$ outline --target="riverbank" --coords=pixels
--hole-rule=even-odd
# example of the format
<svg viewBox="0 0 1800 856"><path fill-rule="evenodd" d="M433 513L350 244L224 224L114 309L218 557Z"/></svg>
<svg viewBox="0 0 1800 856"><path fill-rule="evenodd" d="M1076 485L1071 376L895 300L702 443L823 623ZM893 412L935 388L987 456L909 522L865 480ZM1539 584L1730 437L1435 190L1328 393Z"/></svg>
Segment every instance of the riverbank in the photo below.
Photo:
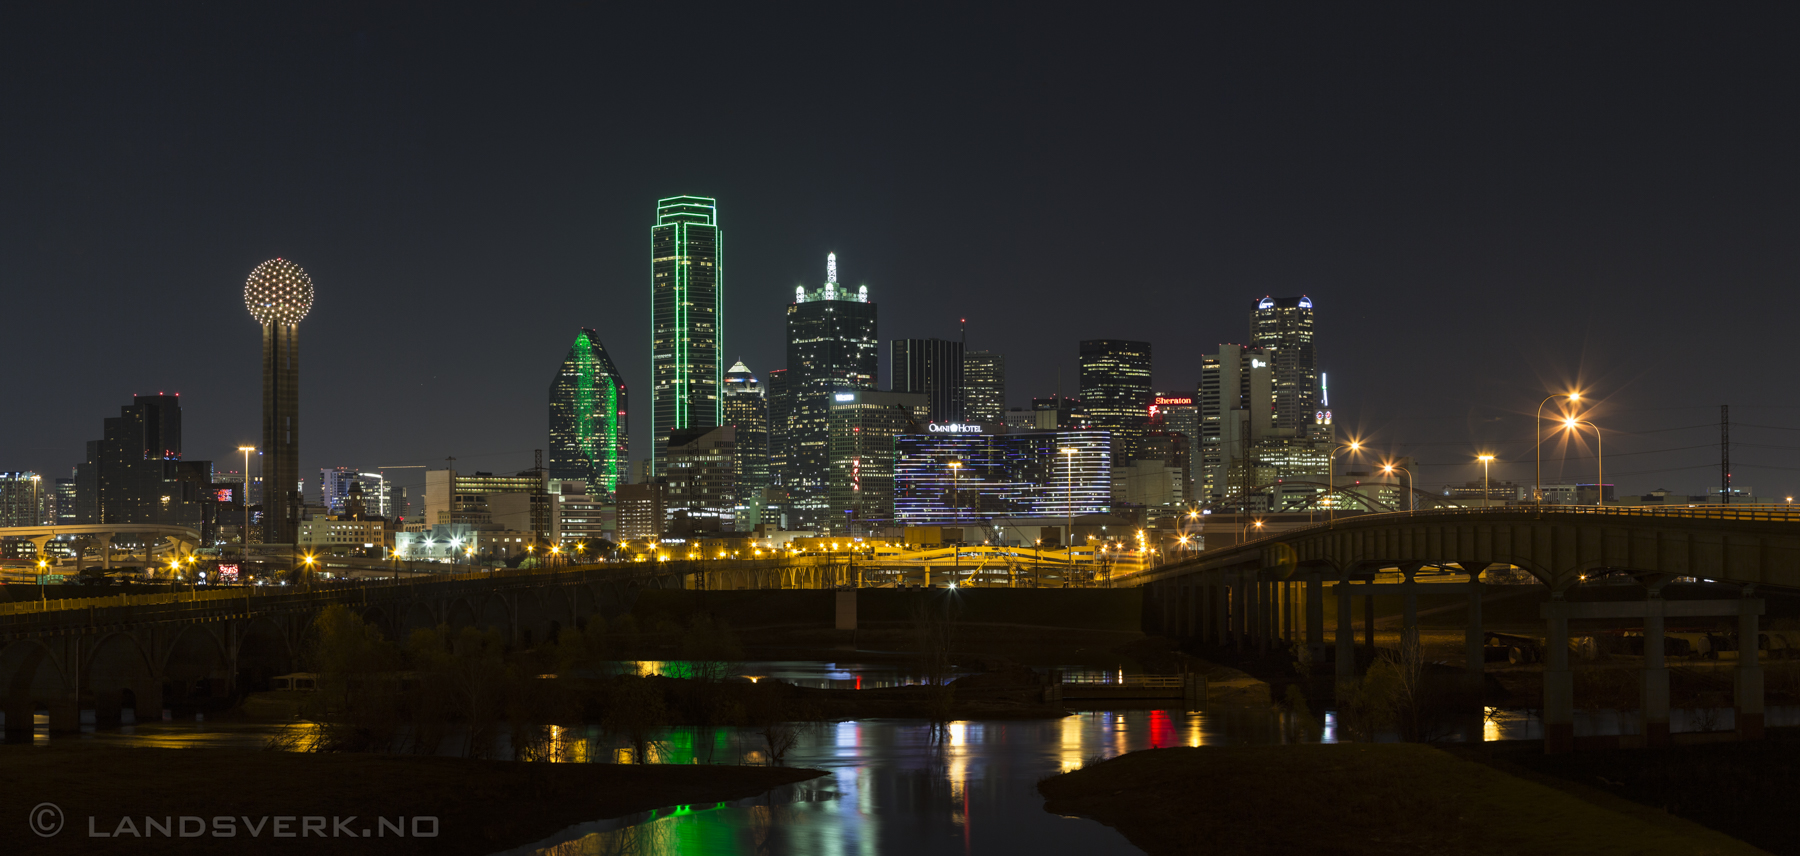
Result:
<svg viewBox="0 0 1800 856"><path fill-rule="evenodd" d="M373 754L309 754L216 749L157 749L54 742L47 746L0 746L0 803L15 817L0 825L0 852L60 854L126 853L143 856L243 853L247 848L285 854L356 853L479 856L540 840L576 824L672 806L715 803L755 796L775 787L825 775L819 770L736 766L521 763ZM372 830L366 838L301 836L301 820L291 820L293 837L276 838L273 825L252 836L249 828L265 817L327 817L324 836L332 835L331 817L352 817L345 829ZM48 839L35 836L25 823L28 808L48 801L61 809L64 828ZM209 834L190 837L150 832L145 818L178 820L184 816L203 818ZM377 818L407 818L408 837L376 836ZM437 817L437 837L411 838L414 817ZM114 833L128 816L141 837L90 837L90 816L95 832ZM211 835L216 817L238 818L234 838Z"/></svg>
<svg viewBox="0 0 1800 856"><path fill-rule="evenodd" d="M1398 856L1446 853L1511 856L1523 853L1642 854L1756 854L1762 850L1695 823L1604 793L1581 795L1418 744L1309 744L1294 746L1172 748L1133 752L1040 782L1047 812L1090 817L1116 828L1151 855L1203 852L1218 854L1297 853Z"/></svg>
<svg viewBox="0 0 1800 856"><path fill-rule="evenodd" d="M1800 768L1800 728L1770 728L1763 740L1721 742L1619 751L1594 751L1545 756L1540 741L1501 742L1447 748L1453 754L1493 766L1504 773L1534 779L1585 795L1600 794L1626 799L1655 811L1691 820L1734 836L1776 854L1800 854L1791 819L1793 771Z"/></svg>

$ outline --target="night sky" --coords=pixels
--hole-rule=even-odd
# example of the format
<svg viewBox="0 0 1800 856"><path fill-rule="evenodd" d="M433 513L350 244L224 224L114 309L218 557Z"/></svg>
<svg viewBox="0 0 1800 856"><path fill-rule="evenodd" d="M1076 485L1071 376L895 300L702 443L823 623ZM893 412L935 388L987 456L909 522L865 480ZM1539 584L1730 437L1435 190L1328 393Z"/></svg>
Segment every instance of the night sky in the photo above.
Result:
<svg viewBox="0 0 1800 856"><path fill-rule="evenodd" d="M579 326L594 327L631 384L634 457L648 454L649 242L655 199L681 193L718 197L724 234L724 352L760 373L783 364L784 311L796 284L819 285L827 251L838 252L842 281L869 285L885 338L953 336L966 316L969 345L1007 355L1010 404L1074 387L1077 340L1110 336L1153 341L1158 387L1193 389L1204 352L1247 338L1248 312L1263 294L1312 296L1335 412L1378 449L1417 456L1421 488L1480 477L1477 449L1502 455L1494 476L1530 482L1530 413L1544 395L1575 382L1598 399L1589 416L1606 428L1607 476L1625 492L1717 486L1719 404L1732 405L1736 484L1778 501L1800 488L1800 402L1794 401L1794 285L1800 265L1800 66L1795 19L1774 5L1242 4L923 7L516 3L483 10L315 3L106 7L13 3L0 12L1 279L9 413L0 423L0 468L64 475L133 393L182 392L186 457L230 464L237 444L259 441L258 333L240 298L250 268L277 255L299 261L319 290L302 330L302 470L313 493L319 466L439 465L453 454L462 470L517 471L547 442L546 391ZM1592 480L1592 458L1568 460L1566 476Z"/></svg>

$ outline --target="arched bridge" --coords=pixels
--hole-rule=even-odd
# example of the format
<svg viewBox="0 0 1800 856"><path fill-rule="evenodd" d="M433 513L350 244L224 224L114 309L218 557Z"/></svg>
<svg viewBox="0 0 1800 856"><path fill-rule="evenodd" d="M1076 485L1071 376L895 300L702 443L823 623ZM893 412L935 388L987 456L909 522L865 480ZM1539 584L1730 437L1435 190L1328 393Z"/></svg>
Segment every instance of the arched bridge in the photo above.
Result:
<svg viewBox="0 0 1800 856"><path fill-rule="evenodd" d="M413 630L438 626L490 628L512 644L527 646L554 639L562 629L582 626L591 615L612 615L628 610L640 588L691 588L699 577L689 563L656 563L477 573L299 587L231 587L152 594L122 594L84 599L0 604L0 705L8 732L30 731L37 711L47 711L51 731L77 731L83 710L92 710L97 724L117 723L127 709L140 721L159 718L164 708L230 695L241 684L253 686L272 676L296 670L315 616L326 606L338 603L352 608L392 639L405 639Z"/></svg>
<svg viewBox="0 0 1800 856"><path fill-rule="evenodd" d="M1800 512L1781 506L1719 506L1669 508L1562 506L1450 509L1363 515L1280 532L1148 570L1137 578L1145 586L1150 630L1222 644L1267 646L1285 641L1306 645L1317 658L1325 656L1323 582L1332 580L1337 597L1336 672L1340 685L1355 679L1350 598L1382 569L1394 569L1404 576L1405 630L1417 632L1415 573L1432 566L1470 577L1466 661L1472 678L1479 679L1483 666L1480 575L1491 566L1521 567L1549 587L1551 599L1541 612L1546 621L1545 728L1547 749L1558 752L1572 743L1572 685L1566 660L1569 619L1642 618L1645 632L1644 732L1647 742L1667 739L1667 672L1663 662L1663 624L1666 617L1736 616L1740 639L1757 640L1762 601L1751 597L1758 588L1800 589ZM1739 733L1761 734L1762 680L1755 644L1747 644L1739 663L1736 683ZM1643 583L1643 601L1599 603L1582 597L1582 582L1622 573ZM1741 597L1722 600L1662 599L1664 586L1690 578L1738 585Z"/></svg>

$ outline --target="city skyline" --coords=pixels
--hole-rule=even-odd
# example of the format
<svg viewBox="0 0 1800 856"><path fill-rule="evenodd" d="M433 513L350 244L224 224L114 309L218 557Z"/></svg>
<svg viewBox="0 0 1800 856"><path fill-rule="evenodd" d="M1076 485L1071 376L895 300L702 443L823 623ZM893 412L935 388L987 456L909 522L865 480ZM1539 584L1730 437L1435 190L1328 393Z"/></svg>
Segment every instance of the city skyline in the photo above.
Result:
<svg viewBox="0 0 1800 856"><path fill-rule="evenodd" d="M1007 356L1008 405L1077 388L1071 342L1108 336L1154 343L1154 389L1188 389L1219 343L1246 342L1245 309L1255 297L1309 295L1333 320L1318 335L1340 427L1421 462L1420 484L1459 483L1477 475L1476 453L1496 451L1495 477L1525 482L1533 406L1547 393L1574 387L1594 393L1607 440L1609 482L1695 493L1717 484L1717 406L1733 405L1736 482L1781 495L1800 483L1779 351L1785 314L1736 308L1783 305L1795 254L1781 227L1797 174L1779 141L1790 118L1754 106L1788 97L1790 75L1750 69L1743 25L1724 17L1678 34L1630 35L1598 12L1574 11L1561 25L1585 38L1578 50L1521 13L1493 12L1468 45L1447 20L1396 19L1385 29L1346 9L1298 22L1244 10L1207 28L1239 36L1203 51L1111 48L1071 69L1053 44L1016 38L1017 21L979 17L954 34L902 29L822 93L777 86L800 51L747 51L720 28L694 34L742 74L693 87L719 132L669 138L607 133L658 111L631 49L591 60L577 51L501 49L446 75L454 91L482 93L449 105L411 99L410 69L443 64L442 23L378 17L268 34L262 49L291 61L245 68L230 21L161 22L149 16L54 55L94 71L22 94L14 115L44 132L7 141L14 162L35 164L0 209L3 272L26 324L1 344L12 364L39 368L34 417L0 427L3 467L65 478L97 421L135 393L183 390L190 456L224 462L259 433L253 336L228 297L245 270L273 256L299 258L334 294L309 319L304 409L315 420L352 408L358 431L310 421L300 468L440 464L450 455L487 471L523 470L541 443L541 373L564 354L568 325L599 328L626 378L650 383L645 217L656 198L703 192L731 212L722 360L741 358L767 379L783 366L780 303L828 251L856 260L857 279L883 295L883 336L951 339L966 316L971 344ZM268 108L215 81L239 80L287 95L280 132L244 138ZM497 14L494 18L557 44L591 18ZM953 62L904 76L874 69L907 67L913 42L946 46ZM1009 201L976 232L952 210L974 194ZM1687 357L1694 342L1732 342L1733 372ZM611 80L605 111L568 111L593 80ZM778 45L817 44L835 28L802 21ZM1504 87L1488 100L1445 97L1461 81ZM118 156L103 140L176 141ZM1123 215L1167 195L1182 201L1148 219ZM51 62L50 41L21 47L21 63ZM470 170L472 151L495 151L493 171ZM71 318L100 346L69 347ZM633 426L639 456L649 453L649 418ZM193 75L160 61L174 52L192 59ZM148 330L197 330L198 345ZM894 129L895 104L923 119ZM1434 343L1443 353L1406 353L1404 342ZM924 129L954 126L966 132L948 141ZM454 347L457 335L480 336L482 349ZM1437 66L1447 37L1465 48ZM1591 479L1591 458L1562 472ZM109 187L104 206L77 187Z"/></svg>

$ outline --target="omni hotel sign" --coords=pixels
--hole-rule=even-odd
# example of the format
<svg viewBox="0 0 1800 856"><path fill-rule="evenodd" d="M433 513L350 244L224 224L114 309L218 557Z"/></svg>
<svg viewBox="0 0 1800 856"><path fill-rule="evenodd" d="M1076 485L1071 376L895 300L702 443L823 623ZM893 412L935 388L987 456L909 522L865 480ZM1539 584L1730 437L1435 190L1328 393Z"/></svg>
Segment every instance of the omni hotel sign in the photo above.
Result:
<svg viewBox="0 0 1800 856"><path fill-rule="evenodd" d="M939 434L982 434L982 425L973 423L930 423L927 427L928 433Z"/></svg>

